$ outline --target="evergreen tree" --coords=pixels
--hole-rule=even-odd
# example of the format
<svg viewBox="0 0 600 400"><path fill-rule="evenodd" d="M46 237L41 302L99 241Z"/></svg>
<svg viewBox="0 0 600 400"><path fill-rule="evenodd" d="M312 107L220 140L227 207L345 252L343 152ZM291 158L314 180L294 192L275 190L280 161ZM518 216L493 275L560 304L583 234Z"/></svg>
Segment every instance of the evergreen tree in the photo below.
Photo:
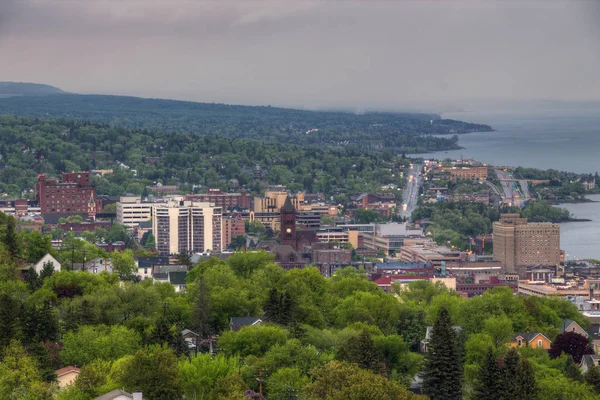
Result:
<svg viewBox="0 0 600 400"><path fill-rule="evenodd" d="M23 278L29 289L29 290L33 292L41 287L41 282L39 277L37 273L33 267L30 267L30 268L23 272Z"/></svg>
<svg viewBox="0 0 600 400"><path fill-rule="evenodd" d="M565 376L568 378L578 382L582 382L583 381L583 377L581 373L581 371L579 367L574 361L572 357L573 356L569 356L565 364L564 371Z"/></svg>
<svg viewBox="0 0 600 400"><path fill-rule="evenodd" d="M373 340L369 332L363 330L358 336L357 338L350 338L345 344L341 346L336 356L340 360L356 364L361 368L370 370L376 373L380 373L384 372L383 354L376 348Z"/></svg>
<svg viewBox="0 0 600 400"><path fill-rule="evenodd" d="M191 310L191 314L194 330L202 338L208 338L215 333L214 322L212 316L211 298L204 282L203 277L199 277L197 288L194 297L194 305Z"/></svg>
<svg viewBox="0 0 600 400"><path fill-rule="evenodd" d="M593 387L596 393L600 393L600 367L594 366L590 366L592 367L589 367L584 377L586 383L592 387Z"/></svg>
<svg viewBox="0 0 600 400"><path fill-rule="evenodd" d="M288 325L291 321L293 308L295 304L289 293L280 291L276 288L270 289L269 295L265 303L264 308L265 316L268 321L282 325Z"/></svg>
<svg viewBox="0 0 600 400"><path fill-rule="evenodd" d="M521 359L517 370L516 387L516 391L515 396L511 399L518 400L535 400L537 397L539 392L539 388L537 383L532 365L527 359Z"/></svg>
<svg viewBox="0 0 600 400"><path fill-rule="evenodd" d="M156 322L154 330L147 340L148 344L161 344L159 345L167 344L178 356L189 353L189 349L182 336L179 326L175 325L170 325L165 317L161 316Z"/></svg>
<svg viewBox="0 0 600 400"><path fill-rule="evenodd" d="M477 380L474 390L473 400L499 400L503 399L503 393L504 389L502 375L502 371L496 359L493 349L490 347L483 364L479 369Z"/></svg>
<svg viewBox="0 0 600 400"><path fill-rule="evenodd" d="M457 342L457 337L452 325L449 313L446 308L441 308L437 316L433 329L431 339L428 345L428 350L422 374L423 383L422 386L424 393L429 396L431 400L457 400L462 398L462 388L463 372Z"/></svg>
<svg viewBox="0 0 600 400"><path fill-rule="evenodd" d="M6 226L2 241L9 253L13 259L17 259L20 255L20 243L15 227L15 221L13 217L8 217L5 222Z"/></svg>
<svg viewBox="0 0 600 400"><path fill-rule="evenodd" d="M517 376L519 368L520 356L518 352L515 348L511 348L508 352L504 359L504 362L502 370L503 374L504 386L503 393L504 391L504 397L506 400L514 398L517 396Z"/></svg>
<svg viewBox="0 0 600 400"><path fill-rule="evenodd" d="M45 262L43 266L42 270L39 275L40 281L40 287L42 283L43 285L43 281L47 278L53 275L55 271L54 266L52 262Z"/></svg>

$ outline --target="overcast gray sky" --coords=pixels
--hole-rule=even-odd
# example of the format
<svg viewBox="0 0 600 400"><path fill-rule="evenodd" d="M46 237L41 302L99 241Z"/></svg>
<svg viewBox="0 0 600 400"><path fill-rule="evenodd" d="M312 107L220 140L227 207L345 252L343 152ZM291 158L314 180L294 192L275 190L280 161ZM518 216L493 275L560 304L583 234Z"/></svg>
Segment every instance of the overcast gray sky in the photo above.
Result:
<svg viewBox="0 0 600 400"><path fill-rule="evenodd" d="M262 1L140 0L0 0L0 80L47 83L73 92L121 94L246 104L266 104L309 107L345 106L360 107L398 107L429 102L449 103L484 98L585 100L600 99L600 1L517 1L468 0L462 1L359 1L337 0L315 2L299 0Z"/></svg>

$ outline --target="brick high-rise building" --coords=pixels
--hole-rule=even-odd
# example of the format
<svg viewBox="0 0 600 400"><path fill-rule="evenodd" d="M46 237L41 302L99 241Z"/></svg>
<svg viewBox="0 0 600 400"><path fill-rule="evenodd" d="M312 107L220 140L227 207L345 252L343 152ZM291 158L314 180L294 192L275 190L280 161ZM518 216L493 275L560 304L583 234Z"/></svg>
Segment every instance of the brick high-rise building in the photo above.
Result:
<svg viewBox="0 0 600 400"><path fill-rule="evenodd" d="M235 207L238 207L244 209L250 209L251 207L252 198L249 194L244 192L240 193L225 193L218 189L208 189L208 192L203 194L193 194L185 196L184 200L203 202L209 202L215 204L215 206L220 207L225 210Z"/></svg>
<svg viewBox="0 0 600 400"><path fill-rule="evenodd" d="M509 273L518 273L522 276L526 275L523 267L540 265L547 266L560 265L560 225L551 223L528 223L527 218L520 218L519 214L502 214L501 219L493 224L493 259L501 262Z"/></svg>
<svg viewBox="0 0 600 400"><path fill-rule="evenodd" d="M39 203L42 215L55 214L75 215L76 214L86 214L92 216L101 211L102 206L101 201L96 199L96 190L90 185L90 172L73 172L71 173L62 173L61 180L50 178L43 174L38 175L38 181L35 186L36 199Z"/></svg>
<svg viewBox="0 0 600 400"><path fill-rule="evenodd" d="M221 233L222 211L220 207L214 207L212 204L179 200L172 200L167 203L153 205L153 232L156 242L156 247L160 254L164 255L184 253L188 254L199 253L207 251L220 252L222 248L222 237Z"/></svg>
<svg viewBox="0 0 600 400"><path fill-rule="evenodd" d="M222 224L223 228L222 230L223 236L223 246L228 247L231 242L238 236L245 236L245 222L240 215L234 215L232 216L224 216L222 220Z"/></svg>

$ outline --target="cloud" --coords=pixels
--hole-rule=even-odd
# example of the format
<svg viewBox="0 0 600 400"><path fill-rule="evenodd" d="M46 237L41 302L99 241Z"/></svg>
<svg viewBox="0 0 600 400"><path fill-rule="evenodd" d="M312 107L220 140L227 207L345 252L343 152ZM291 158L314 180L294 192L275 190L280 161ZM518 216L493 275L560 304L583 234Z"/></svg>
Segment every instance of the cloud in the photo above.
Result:
<svg viewBox="0 0 600 400"><path fill-rule="evenodd" d="M390 1L370 2L343 0L301 2L292 0L266 1L110 0L0 0L0 49L6 62L0 63L0 80L37 81L56 85L67 90L181 98L204 101L320 107L326 106L395 107L432 102L451 102L480 98L514 98L592 99L600 97L600 81L596 78L600 65L600 7L595 2L526 2L464 1L442 2Z"/></svg>

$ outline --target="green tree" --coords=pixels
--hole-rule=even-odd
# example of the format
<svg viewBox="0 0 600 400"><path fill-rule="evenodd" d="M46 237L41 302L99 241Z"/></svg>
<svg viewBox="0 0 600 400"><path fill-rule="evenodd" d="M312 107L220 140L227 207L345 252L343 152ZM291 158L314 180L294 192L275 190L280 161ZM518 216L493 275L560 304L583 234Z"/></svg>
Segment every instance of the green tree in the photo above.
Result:
<svg viewBox="0 0 600 400"><path fill-rule="evenodd" d="M0 398L5 399L51 399L52 397L50 384L45 381L37 362L34 357L29 356L18 341L13 341L3 350L0 365Z"/></svg>
<svg viewBox="0 0 600 400"><path fill-rule="evenodd" d="M474 400L503 400L504 384L501 369L497 362L496 357L492 348L489 348L484 362L480 367L473 395L471 398Z"/></svg>
<svg viewBox="0 0 600 400"><path fill-rule="evenodd" d="M346 341L340 348L336 356L337 359L351 363L356 364L361 368L370 370L375 373L381 373L385 369L385 365L383 361L383 354L380 349L376 347L370 333L364 330L356 337Z"/></svg>
<svg viewBox="0 0 600 400"><path fill-rule="evenodd" d="M527 359L521 359L517 370L516 387L516 395L515 400L530 400L535 399L540 391L532 365Z"/></svg>
<svg viewBox="0 0 600 400"><path fill-rule="evenodd" d="M298 368L280 368L267 378L266 383L266 391L269 398L276 399L284 399L297 398L298 395L308 383L310 381L308 377L301 372Z"/></svg>
<svg viewBox="0 0 600 400"><path fill-rule="evenodd" d="M462 371L461 358L457 343L457 337L452 325L449 312L446 308L441 308L434 324L431 339L428 345L428 350L423 370L422 369L423 391L433 400L449 400L462 398Z"/></svg>
<svg viewBox="0 0 600 400"><path fill-rule="evenodd" d="M289 293L285 292L281 292L276 288L272 288L269 293L269 295L263 307L266 319L271 322L282 325L288 325L292 320L294 302Z"/></svg>
<svg viewBox="0 0 600 400"><path fill-rule="evenodd" d="M521 395L519 393L520 389L517 383L519 370L520 357L519 353L515 348L511 348L508 352L504 358L504 362L502 370L503 375L504 387L504 395L506 399L511 399L516 398Z"/></svg>
<svg viewBox="0 0 600 400"><path fill-rule="evenodd" d="M274 345L284 343L287 338L286 332L281 328L277 326L260 325L242 327L238 332L226 332L221 335L218 341L218 347L222 348L225 354L230 356L237 355L244 357L252 355L257 356L261 356L269 350Z"/></svg>
<svg viewBox="0 0 600 400"><path fill-rule="evenodd" d="M133 253L131 250L128 249L122 252L114 251L110 256L112 265L114 269L118 274L121 279L126 280L130 280L136 272L136 265Z"/></svg>
<svg viewBox="0 0 600 400"><path fill-rule="evenodd" d="M600 367L594 366L590 366L584 375L585 382L592 387L597 394L600 394Z"/></svg>
<svg viewBox="0 0 600 400"><path fill-rule="evenodd" d="M236 358L231 357L227 357L221 354L213 357L209 354L199 354L189 359L183 359L179 364L179 370L182 384L183 392L186 398L217 399L215 395L215 389L219 379L233 374L238 368L238 362Z"/></svg>
<svg viewBox="0 0 600 400"><path fill-rule="evenodd" d="M145 350L138 350L134 355L125 357L117 362L113 368L110 379L118 385L128 391L141 390L145 399L152 400L180 400L183 394L182 383L179 375L178 360L172 350L165 346L155 346Z"/></svg>
<svg viewBox="0 0 600 400"><path fill-rule="evenodd" d="M61 354L63 360L66 365L84 365L96 359L109 360L115 360L126 355L135 353L141 346L141 338L139 334L121 325L117 325L110 327L102 325L96 325L94 326L82 326L76 331L72 331L65 334L64 339L64 344Z"/></svg>
<svg viewBox="0 0 600 400"><path fill-rule="evenodd" d="M578 365L576 364L571 356L568 356L564 367L564 373L566 377L575 381L579 382L583 382L583 377L580 369Z"/></svg>
<svg viewBox="0 0 600 400"><path fill-rule="evenodd" d="M243 249L246 244L246 240L245 236L239 235L235 237L234 237L231 242L228 246L229 249L234 250L238 250Z"/></svg>
<svg viewBox="0 0 600 400"><path fill-rule="evenodd" d="M149 233L144 243L143 244L145 248L156 248L156 242L155 237L152 232L149 232Z"/></svg>
<svg viewBox="0 0 600 400"><path fill-rule="evenodd" d="M326 364L322 367L314 371L311 375L313 381L306 385L302 393L302 398L309 400L360 400L367 399L390 400L401 400L416 399L419 397L413 395L400 385L399 383L390 381L385 377L360 368L357 366L338 361L333 361Z"/></svg>

